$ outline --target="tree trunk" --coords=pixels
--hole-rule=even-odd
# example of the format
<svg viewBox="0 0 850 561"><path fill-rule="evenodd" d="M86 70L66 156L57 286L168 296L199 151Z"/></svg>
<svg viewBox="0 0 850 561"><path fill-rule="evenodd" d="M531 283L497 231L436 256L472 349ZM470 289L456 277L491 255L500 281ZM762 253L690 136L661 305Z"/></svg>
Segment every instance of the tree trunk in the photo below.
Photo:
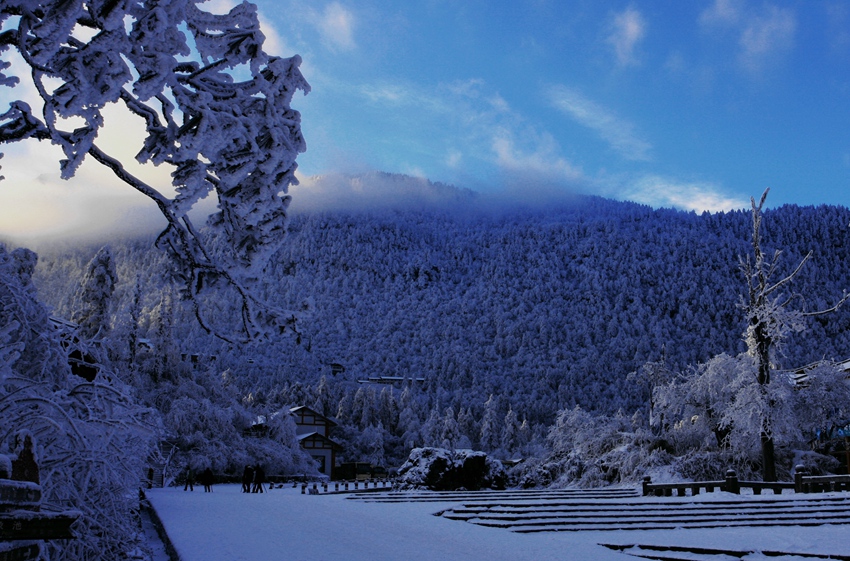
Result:
<svg viewBox="0 0 850 561"><path fill-rule="evenodd" d="M763 465L762 467L763 481L768 482L772 482L777 481L775 463L775 452L773 439L766 431L762 431L761 436L761 442Z"/></svg>

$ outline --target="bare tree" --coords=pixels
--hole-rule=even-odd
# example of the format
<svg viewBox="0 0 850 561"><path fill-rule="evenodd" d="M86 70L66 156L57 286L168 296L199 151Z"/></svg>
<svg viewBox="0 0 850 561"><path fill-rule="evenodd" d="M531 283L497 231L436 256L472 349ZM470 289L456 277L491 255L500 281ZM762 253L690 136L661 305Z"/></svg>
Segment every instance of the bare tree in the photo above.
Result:
<svg viewBox="0 0 850 561"><path fill-rule="evenodd" d="M763 216L762 209L770 189L766 189L758 202L751 198L753 228L752 244L753 254L740 262L740 267L748 282L748 299L741 304L747 314L748 322L746 337L749 352L756 361L757 383L764 393L771 380L771 372L774 368L774 354L777 344L792 331L800 331L804 328L803 320L807 317L825 314L837 310L850 296L846 292L836 304L828 309L815 312L802 312L788 306L795 297L787 291L789 286L812 255L810 251L791 273L776 282L772 280L776 275L781 251L776 250L771 258L767 259L762 251L761 226ZM762 472L765 481L776 481L775 452L772 422L769 416L764 416L761 421Z"/></svg>
<svg viewBox="0 0 850 561"><path fill-rule="evenodd" d="M24 100L14 101L0 119L0 144L30 139L47 140L63 149L65 157L59 162L62 178L71 178L87 156L106 167L126 185L150 198L168 222L156 243L170 253L177 265L177 275L202 325L228 339L227 331L217 330L203 310L201 293L212 286L223 286L235 292L241 305L241 320L234 336L248 340L271 332L295 329L295 315L269 309L256 299L248 287L261 273L267 257L279 247L284 236L290 185L295 184L296 156L306 149L300 126L300 114L289 106L295 91L311 89L299 70L300 57L282 58L266 55L255 6L245 1L221 16L200 9L203 0L133 0L122 2L95 0L47 0L39 2L0 0L0 23L7 28L0 35L0 51L16 50L31 72L27 78L38 93L38 107L34 109ZM149 184L133 174L97 139L104 122L103 108L116 103L144 122L146 134L136 158L139 163L170 166L175 196L166 195L168 186ZM188 219L192 206L210 193L216 194L219 210L208 223L224 243L214 243ZM21 80L5 73L11 64L5 55L0 61L0 85L13 86Z"/></svg>

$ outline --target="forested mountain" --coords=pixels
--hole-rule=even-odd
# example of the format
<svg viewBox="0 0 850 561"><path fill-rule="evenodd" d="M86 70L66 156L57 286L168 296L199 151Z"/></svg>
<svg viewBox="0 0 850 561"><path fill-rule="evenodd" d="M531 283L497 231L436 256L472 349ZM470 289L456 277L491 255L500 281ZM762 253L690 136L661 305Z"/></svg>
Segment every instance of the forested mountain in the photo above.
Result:
<svg viewBox="0 0 850 561"><path fill-rule="evenodd" d="M630 413L646 401L645 390L626 379L629 373L664 356L669 367L680 370L722 353L742 353L745 319L739 304L747 289L738 262L750 253L751 217L748 211L696 214L589 197L540 208L490 208L477 197L464 195L448 205L302 212L292 215L286 242L265 274L266 298L289 310L310 303L300 325L300 336L250 348L230 346L203 333L162 278L162 258L147 240L111 243L118 278L107 335L115 347L127 350L131 336L152 341L155 355L199 355L200 368L233 381L244 403L267 408L300 401L319 406L354 431L381 426L387 448L439 440L448 415L473 447L494 448L501 443L481 436L485 416L525 422L526 440L541 439L559 411L579 405L587 411ZM798 308L813 310L831 306L850 285L850 210L841 207L786 207L766 211L763 226L764 249L784 251L780 261L789 274L807 252L814 254L792 286ZM850 307L813 320L782 349L780 367L793 368L823 358L850 358ZM61 316L72 317L84 267L100 247L42 252L35 280L41 297ZM378 415L383 386L360 386L354 381L377 376L425 378L426 384L388 393L393 403ZM345 371L332 376L330 363L343 364ZM126 361L132 353L122 350L115 357Z"/></svg>

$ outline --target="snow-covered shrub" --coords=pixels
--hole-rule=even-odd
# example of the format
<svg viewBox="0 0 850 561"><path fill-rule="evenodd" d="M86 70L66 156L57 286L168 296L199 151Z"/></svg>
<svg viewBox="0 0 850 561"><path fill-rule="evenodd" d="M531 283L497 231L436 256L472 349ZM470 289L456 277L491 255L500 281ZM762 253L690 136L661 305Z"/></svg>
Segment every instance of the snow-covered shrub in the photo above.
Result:
<svg viewBox="0 0 850 561"><path fill-rule="evenodd" d="M82 514L74 529L79 539L49 542L50 558L54 560L113 559L124 557L143 543L133 514L138 507L138 485L154 438L158 432L156 413L136 403L130 390L102 365L94 380L89 382L72 374L66 354L29 280L28 263L35 260L35 254L18 249L10 255L0 243L0 325L6 326L0 333L0 345L6 349L0 356L4 377L0 386L0 452L11 453L18 433L23 429L34 437L38 459L44 508L76 509Z"/></svg>
<svg viewBox="0 0 850 561"><path fill-rule="evenodd" d="M159 391L168 393L171 397L163 409L163 423L179 449L177 460L181 466L191 466L196 472L209 467L217 474L239 475L247 464L262 464L268 475L288 475L315 472L315 464L302 449L296 437L295 425L285 406L282 411L262 416L267 430L259 434L249 437L243 435L243 430L249 427L256 416L222 389L214 376L199 375L194 378L179 378L176 385L162 385Z"/></svg>
<svg viewBox="0 0 850 561"><path fill-rule="evenodd" d="M723 479L727 470L734 467L733 458L728 452L708 451L695 451L676 457L672 463L672 470L684 479L696 481L715 481ZM740 477L745 477L745 473L740 473ZM736 472L741 471L736 468Z"/></svg>
<svg viewBox="0 0 850 561"><path fill-rule="evenodd" d="M595 415L577 407L559 412L554 426L550 428L548 439L554 453L540 465L530 465L521 479L526 487L537 481L551 480L552 485L560 487L569 486L594 487L637 482L650 470L670 462L669 445L644 428L633 426L633 421L620 414L613 416Z"/></svg>
<svg viewBox="0 0 850 561"><path fill-rule="evenodd" d="M793 465L792 469L788 475L792 476L798 465L802 465L810 475L825 475L837 473L841 473L842 469L841 463L835 457L818 453L810 450L804 450L802 451L794 451L793 457L789 460L784 459L783 465Z"/></svg>
<svg viewBox="0 0 850 561"><path fill-rule="evenodd" d="M469 450L450 450L439 448L417 448L412 450L408 459L398 470L398 485L404 488L427 488L433 490L477 490L485 488L500 489L505 487L507 475L500 461L490 458L486 453Z"/></svg>

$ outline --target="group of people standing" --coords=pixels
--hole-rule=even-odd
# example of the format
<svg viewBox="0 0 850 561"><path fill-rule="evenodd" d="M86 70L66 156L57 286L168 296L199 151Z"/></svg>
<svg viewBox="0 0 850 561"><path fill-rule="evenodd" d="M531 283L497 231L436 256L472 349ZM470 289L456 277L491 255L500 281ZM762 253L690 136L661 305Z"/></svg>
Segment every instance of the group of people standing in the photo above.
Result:
<svg viewBox="0 0 850 561"><path fill-rule="evenodd" d="M215 478L212 472L211 468L207 467L201 474L197 481L204 487L204 492L212 492L212 487L215 481ZM184 491L188 490L193 492L194 488L195 478L194 473L191 467L187 467L185 475L185 480Z"/></svg>
<svg viewBox="0 0 850 561"><path fill-rule="evenodd" d="M263 493L265 488L263 486L266 481L265 471L261 465L252 466L248 464L243 471L242 480L242 492L247 493ZM216 479L208 466L198 478L197 482L204 486L204 492L212 492L212 486ZM184 491L193 491L196 479L192 467L187 467L185 473L185 480Z"/></svg>
<svg viewBox="0 0 850 561"><path fill-rule="evenodd" d="M242 493L263 493L264 491L263 485L266 481L265 472L261 465L253 466L247 465L243 471L242 482Z"/></svg>

